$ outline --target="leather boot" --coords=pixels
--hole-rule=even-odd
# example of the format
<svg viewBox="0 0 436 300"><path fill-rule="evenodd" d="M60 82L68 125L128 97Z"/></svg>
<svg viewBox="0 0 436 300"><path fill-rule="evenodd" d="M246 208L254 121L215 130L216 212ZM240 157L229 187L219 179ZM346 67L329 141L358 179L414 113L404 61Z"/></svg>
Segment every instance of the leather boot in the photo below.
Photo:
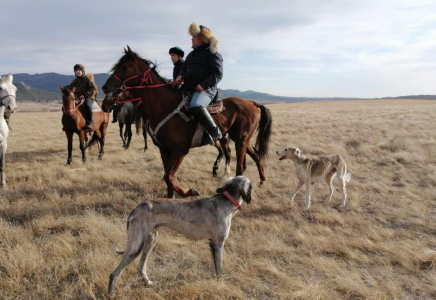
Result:
<svg viewBox="0 0 436 300"><path fill-rule="evenodd" d="M221 139L222 135L219 129L216 125L213 119L205 107L199 106L195 106L197 107L191 107L189 110L198 122L199 122L203 125L205 129L212 139L212 143L217 140Z"/></svg>

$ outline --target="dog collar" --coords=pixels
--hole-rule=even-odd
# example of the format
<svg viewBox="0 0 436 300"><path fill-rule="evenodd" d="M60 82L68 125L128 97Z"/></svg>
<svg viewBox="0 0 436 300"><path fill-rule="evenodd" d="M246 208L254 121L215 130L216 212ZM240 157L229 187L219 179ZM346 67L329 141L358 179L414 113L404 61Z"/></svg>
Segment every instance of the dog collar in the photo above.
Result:
<svg viewBox="0 0 436 300"><path fill-rule="evenodd" d="M224 191L223 194L224 195L229 199L238 210L242 210L242 207L238 201L231 195L226 191Z"/></svg>

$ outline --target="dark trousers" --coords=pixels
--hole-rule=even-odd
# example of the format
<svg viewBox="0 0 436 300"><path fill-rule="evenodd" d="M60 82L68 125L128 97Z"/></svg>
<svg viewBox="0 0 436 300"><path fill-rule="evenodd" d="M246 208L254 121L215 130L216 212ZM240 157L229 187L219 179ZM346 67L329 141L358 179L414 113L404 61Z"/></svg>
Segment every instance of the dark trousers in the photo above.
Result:
<svg viewBox="0 0 436 300"><path fill-rule="evenodd" d="M83 113L87 124L92 122L93 113L92 110L92 106L95 100L94 100L91 98L86 98L84 104L84 106Z"/></svg>

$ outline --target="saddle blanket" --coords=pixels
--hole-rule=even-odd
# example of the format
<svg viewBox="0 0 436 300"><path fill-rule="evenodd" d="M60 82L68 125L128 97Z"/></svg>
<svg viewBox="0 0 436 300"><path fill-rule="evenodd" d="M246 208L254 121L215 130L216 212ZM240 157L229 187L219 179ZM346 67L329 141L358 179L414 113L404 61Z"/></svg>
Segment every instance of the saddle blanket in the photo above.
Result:
<svg viewBox="0 0 436 300"><path fill-rule="evenodd" d="M96 101L94 101L92 107L92 111L93 113L97 112L101 112L102 110Z"/></svg>

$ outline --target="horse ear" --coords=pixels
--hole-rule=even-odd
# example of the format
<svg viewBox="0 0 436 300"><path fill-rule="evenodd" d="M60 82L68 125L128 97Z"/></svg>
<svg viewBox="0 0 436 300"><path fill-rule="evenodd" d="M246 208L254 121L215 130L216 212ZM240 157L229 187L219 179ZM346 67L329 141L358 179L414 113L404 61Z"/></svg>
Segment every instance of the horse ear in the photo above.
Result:
<svg viewBox="0 0 436 300"><path fill-rule="evenodd" d="M132 54L133 51L130 49L129 45L127 45L127 52L128 54Z"/></svg>
<svg viewBox="0 0 436 300"><path fill-rule="evenodd" d="M75 93L76 89L76 87L72 87L71 89L70 87L70 91L73 93Z"/></svg>
<svg viewBox="0 0 436 300"><path fill-rule="evenodd" d="M10 73L9 72L8 79L10 82L11 84L13 80L13 75Z"/></svg>

